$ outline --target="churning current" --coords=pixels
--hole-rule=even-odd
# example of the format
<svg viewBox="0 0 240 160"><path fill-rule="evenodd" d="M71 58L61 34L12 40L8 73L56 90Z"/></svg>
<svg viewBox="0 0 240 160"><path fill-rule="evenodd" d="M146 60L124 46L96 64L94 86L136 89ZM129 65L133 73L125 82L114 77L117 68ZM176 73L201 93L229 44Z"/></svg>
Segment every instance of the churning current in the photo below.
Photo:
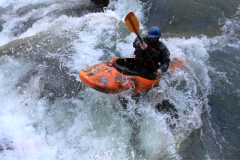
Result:
<svg viewBox="0 0 240 160"><path fill-rule="evenodd" d="M196 0L187 1L163 0L110 0L108 6L99 5L87 0L0 0L0 160L7 160L76 160L93 160L168 159L240 159L240 86L239 82L240 58L239 52L240 46L240 2L236 0L227 2L223 0L204 1ZM153 88L148 92L136 97L127 91L119 94L104 94L85 86L78 77L78 72L83 69L114 57L132 57L134 50L132 44L136 36L125 25L124 18L131 10L138 17L141 26L140 31L141 36L146 35L148 29L152 26L158 26L162 31L161 39L167 46L171 54L170 59L177 58L184 61L184 67L174 72L163 73L158 87ZM166 105L174 108L174 112L160 112L157 107Z"/></svg>

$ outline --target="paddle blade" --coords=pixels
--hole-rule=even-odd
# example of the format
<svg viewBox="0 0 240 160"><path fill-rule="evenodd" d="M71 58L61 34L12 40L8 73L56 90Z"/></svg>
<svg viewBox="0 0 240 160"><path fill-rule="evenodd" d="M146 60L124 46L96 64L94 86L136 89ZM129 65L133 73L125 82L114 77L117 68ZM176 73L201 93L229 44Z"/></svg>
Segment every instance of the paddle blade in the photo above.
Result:
<svg viewBox="0 0 240 160"><path fill-rule="evenodd" d="M130 14L129 12L125 18L125 22L127 26L130 30L138 35L138 33L140 26L139 22L137 18L133 12L130 12Z"/></svg>

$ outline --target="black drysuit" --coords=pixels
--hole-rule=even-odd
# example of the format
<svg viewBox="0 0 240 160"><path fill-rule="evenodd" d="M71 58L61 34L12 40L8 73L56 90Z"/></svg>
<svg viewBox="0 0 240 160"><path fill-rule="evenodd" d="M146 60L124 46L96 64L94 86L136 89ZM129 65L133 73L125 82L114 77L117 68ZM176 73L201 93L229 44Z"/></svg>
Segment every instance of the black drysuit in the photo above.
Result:
<svg viewBox="0 0 240 160"><path fill-rule="evenodd" d="M159 41L151 42L147 37L143 37L145 38L142 38L142 41L146 43L148 47L147 48L148 51L157 69L161 69L163 71L161 72L166 72L169 66L170 60L169 58L170 54L170 53L165 44ZM152 71L154 71L154 67L151 62L148 55L145 50L141 50L140 46L140 42L138 38L136 38L133 44L134 49L135 47L135 52L134 52L136 59L141 61L144 65L146 67L150 69L152 69Z"/></svg>

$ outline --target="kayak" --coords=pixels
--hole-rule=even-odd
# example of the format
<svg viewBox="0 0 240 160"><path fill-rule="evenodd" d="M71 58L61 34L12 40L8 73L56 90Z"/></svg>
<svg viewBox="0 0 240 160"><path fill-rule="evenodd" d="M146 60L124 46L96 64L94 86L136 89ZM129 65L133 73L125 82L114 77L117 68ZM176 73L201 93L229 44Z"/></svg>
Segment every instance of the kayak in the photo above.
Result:
<svg viewBox="0 0 240 160"><path fill-rule="evenodd" d="M125 58L115 57L111 59L92 66L85 69L79 72L79 76L82 82L88 86L98 91L105 93L109 93L113 94L129 90L136 94L151 88L157 85L160 79L155 77L154 73L145 74L132 70L133 66L136 62L135 58ZM174 71L178 68L182 68L183 66L183 61L180 60L176 58L174 58L171 62L169 68L173 71Z"/></svg>

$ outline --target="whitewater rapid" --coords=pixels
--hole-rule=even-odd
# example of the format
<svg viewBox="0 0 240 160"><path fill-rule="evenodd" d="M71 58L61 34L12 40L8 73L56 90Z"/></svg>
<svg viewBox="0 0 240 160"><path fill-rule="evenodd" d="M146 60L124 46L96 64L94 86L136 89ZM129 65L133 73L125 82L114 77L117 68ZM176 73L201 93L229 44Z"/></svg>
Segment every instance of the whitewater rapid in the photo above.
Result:
<svg viewBox="0 0 240 160"><path fill-rule="evenodd" d="M215 69L209 65L209 46L220 43L219 37L210 38L206 36L186 38L182 37L165 37L161 39L167 46L171 53L170 59L177 58L184 61L184 68L173 73L168 72L163 75L158 87L154 88L145 95L140 96L139 101L135 101L129 92L122 93L118 95L110 95L98 92L85 86L78 77L78 72L87 67L116 56L121 57L129 57L133 55L132 43L137 36L128 30L124 23L124 17L128 12L133 11L139 19L141 24L141 35L146 34L145 21L145 16L142 12L143 4L136 0L129 2L127 0L111 1L108 8L101 12L91 13L93 4L89 1L80 0L62 1L18 1L1 1L0 6L5 12L0 11L3 29L0 33L0 119L0 159L8 160L17 159L25 160L40 159L129 159L181 159L179 152L182 144L192 132L201 128L208 117L202 116L209 112L208 97L211 87L211 80L208 73ZM171 119L176 125L175 129L170 128L166 121L169 115L156 112L155 106L164 99L168 99L178 110L179 119ZM63 11L67 10L76 9L76 5L83 11L76 16L70 16ZM123 97L128 102L122 103L119 97ZM206 153L206 159L214 155ZM19 24L23 25L23 29L18 29ZM24 25L25 21L33 25ZM128 109L123 109L125 104ZM233 24L233 21L226 24Z"/></svg>

